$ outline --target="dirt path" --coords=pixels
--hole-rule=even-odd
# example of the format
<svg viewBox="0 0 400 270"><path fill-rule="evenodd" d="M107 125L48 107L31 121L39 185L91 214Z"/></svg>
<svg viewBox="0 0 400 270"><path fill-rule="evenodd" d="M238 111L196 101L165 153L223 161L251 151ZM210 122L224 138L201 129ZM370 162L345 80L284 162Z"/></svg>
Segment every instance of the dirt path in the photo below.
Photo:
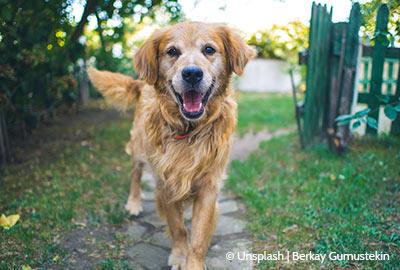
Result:
<svg viewBox="0 0 400 270"><path fill-rule="evenodd" d="M273 132L269 132L268 130L264 130L256 133L250 132L246 133L244 136L240 137L236 136L234 139L233 147L231 153L231 160L242 160L246 159L249 154L254 151L258 149L260 143L267 140L293 132L294 128L288 128L286 129L280 129Z"/></svg>

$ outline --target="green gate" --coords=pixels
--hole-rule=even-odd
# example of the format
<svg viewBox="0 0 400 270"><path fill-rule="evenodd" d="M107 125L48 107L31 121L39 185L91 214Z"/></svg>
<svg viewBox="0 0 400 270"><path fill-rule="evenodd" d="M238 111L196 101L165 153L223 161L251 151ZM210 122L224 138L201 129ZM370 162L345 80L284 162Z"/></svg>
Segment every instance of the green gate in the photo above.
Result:
<svg viewBox="0 0 400 270"><path fill-rule="evenodd" d="M338 116L350 114L354 103L355 91L359 89L357 102L367 104L371 110L369 116L379 121L379 106L398 101L400 94L400 70L399 66L400 54L400 48L388 48L389 42L382 42L382 33L387 33L388 17L389 13L386 5L382 5L378 11L374 47L360 45L359 31L362 18L359 3L353 4L348 22L332 23L332 9L328 12L328 7L313 3L310 25L309 46L307 52L300 57L300 64L306 64L307 69L305 101L302 111L302 127L299 126L302 143L305 146L313 145L316 141L326 140L332 150L340 153L346 150L350 133L350 121L344 124L339 124L336 120ZM400 134L399 118L392 123L391 134ZM367 134L376 134L376 129L368 127ZM362 53L361 63L359 66L359 56L360 48ZM357 71L361 76L360 80L356 82ZM382 92L382 85L385 86L386 91Z"/></svg>

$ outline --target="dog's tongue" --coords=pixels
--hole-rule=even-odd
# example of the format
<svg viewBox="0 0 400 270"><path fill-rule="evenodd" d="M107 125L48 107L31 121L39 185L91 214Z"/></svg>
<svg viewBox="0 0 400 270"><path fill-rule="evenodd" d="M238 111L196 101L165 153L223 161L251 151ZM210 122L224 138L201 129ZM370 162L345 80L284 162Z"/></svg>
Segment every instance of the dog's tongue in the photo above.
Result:
<svg viewBox="0 0 400 270"><path fill-rule="evenodd" d="M183 103L184 109L188 112L199 112L202 106L202 98L201 94L195 91L187 91L189 92L185 92L183 96Z"/></svg>

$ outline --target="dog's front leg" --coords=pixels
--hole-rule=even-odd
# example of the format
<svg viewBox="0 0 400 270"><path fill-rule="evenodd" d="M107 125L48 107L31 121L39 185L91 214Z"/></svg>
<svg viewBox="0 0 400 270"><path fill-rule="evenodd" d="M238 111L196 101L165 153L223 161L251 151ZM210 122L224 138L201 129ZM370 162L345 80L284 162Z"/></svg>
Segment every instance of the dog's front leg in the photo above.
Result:
<svg viewBox="0 0 400 270"><path fill-rule="evenodd" d="M171 253L168 260L168 265L171 265L171 270L186 270L186 264L188 249L188 244L187 233L184 222L183 213L183 206L181 202L167 203L168 200L161 195L157 197L158 209L159 213L164 216L165 215L168 225L168 229L172 242L172 248Z"/></svg>
<svg viewBox="0 0 400 270"><path fill-rule="evenodd" d="M207 186L201 188L196 195L193 207L192 222L191 245L187 262L187 269L194 270L203 270L205 265L205 258L211 238L215 228L217 213L216 203L217 197L217 189Z"/></svg>
<svg viewBox="0 0 400 270"><path fill-rule="evenodd" d="M141 196L141 192L140 183L142 175L144 163L134 160L133 163L133 168L131 174L131 186L129 195L125 208L131 215L135 215L135 216L139 215L141 211L143 211L141 200L142 200Z"/></svg>

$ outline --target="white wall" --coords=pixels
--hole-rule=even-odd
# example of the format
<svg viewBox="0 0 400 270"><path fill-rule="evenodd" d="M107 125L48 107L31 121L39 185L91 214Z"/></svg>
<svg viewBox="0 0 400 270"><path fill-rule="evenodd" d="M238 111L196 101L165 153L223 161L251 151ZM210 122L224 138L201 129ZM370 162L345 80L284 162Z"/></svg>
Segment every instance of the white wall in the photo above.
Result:
<svg viewBox="0 0 400 270"><path fill-rule="evenodd" d="M291 84L290 77L287 70L288 66L286 62L281 60L256 58L250 61L247 65L242 76L237 80L236 85L236 89L243 91L260 92L290 92L292 88ZM297 74L295 79L296 83L298 82L300 77Z"/></svg>

